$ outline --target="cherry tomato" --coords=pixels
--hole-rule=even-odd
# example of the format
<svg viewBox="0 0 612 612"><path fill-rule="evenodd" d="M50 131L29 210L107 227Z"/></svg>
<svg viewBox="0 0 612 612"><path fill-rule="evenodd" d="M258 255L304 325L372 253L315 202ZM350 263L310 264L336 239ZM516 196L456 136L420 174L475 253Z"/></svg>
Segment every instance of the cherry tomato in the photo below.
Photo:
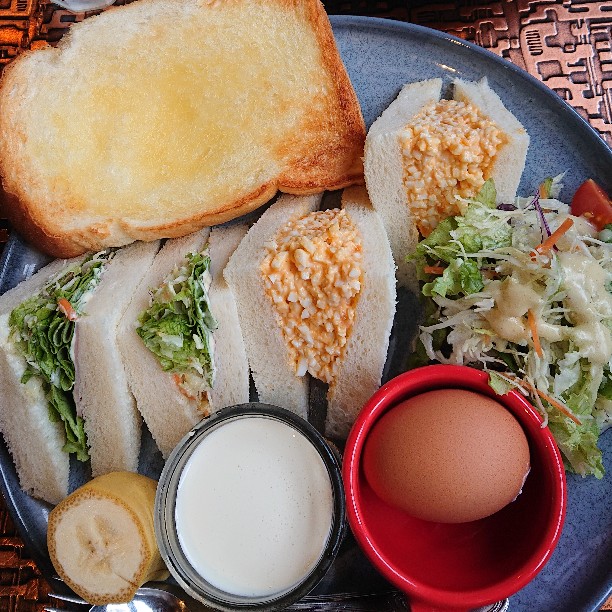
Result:
<svg viewBox="0 0 612 612"><path fill-rule="evenodd" d="M571 207L571 213L575 216L584 216L600 231L608 224L612 223L612 202L605 192L592 179L588 179L578 188L572 200Z"/></svg>

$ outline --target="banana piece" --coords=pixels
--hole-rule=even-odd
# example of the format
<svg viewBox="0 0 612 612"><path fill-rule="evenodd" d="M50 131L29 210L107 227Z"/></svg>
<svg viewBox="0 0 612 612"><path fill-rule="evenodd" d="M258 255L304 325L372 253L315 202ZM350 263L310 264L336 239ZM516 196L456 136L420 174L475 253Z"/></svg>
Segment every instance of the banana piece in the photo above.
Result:
<svg viewBox="0 0 612 612"><path fill-rule="evenodd" d="M132 600L137 589L148 580L164 580L168 575L156 544L153 517L156 481L135 473L123 472L113 472L94 479L75 491L56 506L49 515L47 541L50 556L57 573L72 590L88 602L95 605L127 602Z"/></svg>

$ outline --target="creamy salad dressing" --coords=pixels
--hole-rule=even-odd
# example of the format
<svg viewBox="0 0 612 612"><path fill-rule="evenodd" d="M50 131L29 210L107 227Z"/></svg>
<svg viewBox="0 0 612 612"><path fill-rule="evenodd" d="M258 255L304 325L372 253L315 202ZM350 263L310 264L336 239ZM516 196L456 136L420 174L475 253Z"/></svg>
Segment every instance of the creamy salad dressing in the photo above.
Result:
<svg viewBox="0 0 612 612"><path fill-rule="evenodd" d="M494 281L489 285L491 294L495 301L496 306L484 315L494 332L503 338L516 343L526 341L529 336L529 331L524 320L524 316L530 308L541 308L544 299L529 285L512 275L503 281Z"/></svg>
<svg viewBox="0 0 612 612"><path fill-rule="evenodd" d="M193 568L212 585L234 595L260 597L284 593L306 578L319 561L329 538L333 516L333 497L331 481L324 462L315 447L296 429L276 419L257 416L233 420L222 425L205 437L187 461L179 482L175 508L176 528L181 548Z"/></svg>
<svg viewBox="0 0 612 612"><path fill-rule="evenodd" d="M606 290L607 274L603 267L593 257L579 249L574 249L570 237L560 244L564 249L557 251L558 271L562 278L561 282L562 300L567 310L572 326L549 324L541 315L546 302L543 293L536 291L527 273L522 275L517 271L502 281L493 280L486 289L494 300L495 306L483 314L491 329L503 339L520 344L526 343L530 338L530 332L525 316L528 310L532 310L536 319L539 337L554 343L566 339L574 341L582 355L594 363L605 366L612 353L612 331L601 321L612 316L612 295Z"/></svg>
<svg viewBox="0 0 612 612"><path fill-rule="evenodd" d="M564 271L564 281L563 285L566 292L565 301L570 309L573 327L568 329L568 333L578 346L581 353L593 363L604 365L608 362L612 353L612 333L608 327L602 323L602 319L612 317L612 295L606 289L605 285L607 278L605 270L594 260L580 252L559 252L558 256Z"/></svg>

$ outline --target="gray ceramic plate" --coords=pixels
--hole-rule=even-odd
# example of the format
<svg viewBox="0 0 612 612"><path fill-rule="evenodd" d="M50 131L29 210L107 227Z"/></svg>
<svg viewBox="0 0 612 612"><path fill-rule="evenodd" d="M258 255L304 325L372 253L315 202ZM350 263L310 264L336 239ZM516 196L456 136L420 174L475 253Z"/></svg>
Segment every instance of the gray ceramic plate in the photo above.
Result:
<svg viewBox="0 0 612 612"><path fill-rule="evenodd" d="M544 86L524 72L486 51L458 39L421 27L379 19L351 17L331 17L339 48L360 100L368 126L392 100L405 82L441 76L447 84L456 76L472 80L485 77L531 134L531 144L521 187L521 193L531 192L544 177L566 172L563 196L568 199L579 184L588 177L596 179L608 192L612 191L612 152L592 129L570 108ZM531 584L511 598L511 611L574 612L598 609L612 588L612 515L609 508L612 495L612 436L609 431L601 440L607 475L602 481L568 476L568 516L560 542L549 563ZM54 573L47 557L45 538L48 507L24 495L19 489L12 464L4 446L0 446L1 484L11 512L32 554L48 577ZM348 540L329 574L316 590L321 593L344 591L373 592L389 588L376 574L352 542ZM13 236L0 264L0 291L5 291L30 273L46 259ZM150 442L146 439L142 468L153 477L162 465ZM396 329L393 346L396 354L403 345ZM400 304L398 324L406 313Z"/></svg>

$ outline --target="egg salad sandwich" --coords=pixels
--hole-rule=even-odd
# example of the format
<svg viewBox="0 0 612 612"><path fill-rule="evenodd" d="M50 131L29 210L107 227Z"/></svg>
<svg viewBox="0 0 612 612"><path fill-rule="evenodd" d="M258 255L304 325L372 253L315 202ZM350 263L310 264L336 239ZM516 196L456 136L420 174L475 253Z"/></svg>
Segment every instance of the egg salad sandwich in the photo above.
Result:
<svg viewBox="0 0 612 612"><path fill-rule="evenodd" d="M0 82L0 175L7 202L6 215L23 237L54 257L66 257L141 240L178 237L240 216L265 204L279 191L297 194L313 193L363 182L362 154L366 131L359 103L341 59L322 2L314 0L138 0L75 23L59 44L22 52L3 72Z"/></svg>
<svg viewBox="0 0 612 612"><path fill-rule="evenodd" d="M224 407L249 401L249 369L234 297L222 274L228 259L246 232L246 225L237 224L204 229L184 237L166 241L150 268L135 290L131 302L120 323L118 339L130 386L145 422L163 456L167 457L183 436L204 417Z"/></svg>
<svg viewBox="0 0 612 612"><path fill-rule="evenodd" d="M132 295L126 288L141 278L152 263L159 246L157 242L134 244L122 250L108 250L69 260L56 260L0 297L0 429L15 463L21 487L30 494L55 505L68 494L70 455L81 461L91 460L91 471L94 476L118 470L136 471L138 466L141 421L128 386L116 340L116 329Z"/></svg>
<svg viewBox="0 0 612 612"><path fill-rule="evenodd" d="M345 439L359 410L380 385L395 309L396 292L393 261L389 244L380 218L371 206L364 187L352 187L343 192L341 208L320 210L321 196L281 196L251 228L230 259L223 274L236 297L249 363L260 401L284 407L308 418L309 375L328 385L328 408L325 429L328 436Z"/></svg>
<svg viewBox="0 0 612 612"><path fill-rule="evenodd" d="M441 99L442 79L432 79L405 85L397 97L372 125L367 134L364 156L365 180L372 204L381 216L390 241L400 285L416 288L414 264L405 258L414 251L420 235L425 237L444 219L460 212L461 198L474 198L489 178L496 186L498 202L513 202L524 169L529 140L527 132L484 79L478 82L454 80L452 99Z"/></svg>

